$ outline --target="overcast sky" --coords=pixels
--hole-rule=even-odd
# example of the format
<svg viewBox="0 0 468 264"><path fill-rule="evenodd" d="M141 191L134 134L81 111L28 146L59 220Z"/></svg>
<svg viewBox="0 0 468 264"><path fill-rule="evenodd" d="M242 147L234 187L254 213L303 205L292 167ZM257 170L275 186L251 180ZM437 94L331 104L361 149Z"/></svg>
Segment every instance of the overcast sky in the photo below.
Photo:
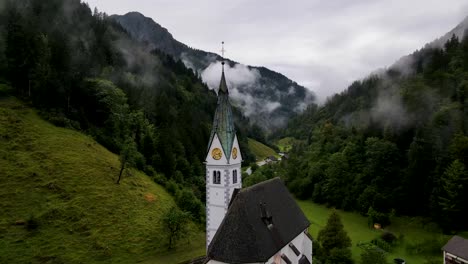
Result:
<svg viewBox="0 0 468 264"><path fill-rule="evenodd" d="M410 53L449 31L468 15L468 0L291 0L287 1L271 0L98 0L85 0L93 8L97 6L99 10L111 14L124 14L130 11L138 11L151 18L171 32L176 39L194 48L220 53L220 42L224 40L226 44L226 57L244 64L267 67L283 74L302 85L314 91L322 101L327 96L343 90L354 80L363 78L373 71L390 65L402 56Z"/></svg>

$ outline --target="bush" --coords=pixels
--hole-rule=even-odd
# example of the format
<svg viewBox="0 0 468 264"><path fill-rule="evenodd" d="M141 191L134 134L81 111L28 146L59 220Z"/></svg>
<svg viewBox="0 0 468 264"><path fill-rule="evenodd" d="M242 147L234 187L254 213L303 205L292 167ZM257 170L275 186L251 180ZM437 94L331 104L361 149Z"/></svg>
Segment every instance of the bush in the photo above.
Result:
<svg viewBox="0 0 468 264"><path fill-rule="evenodd" d="M199 199L194 195L193 191L190 190L185 188L180 191L177 192L176 197L176 202L179 207L184 211L189 212L194 217L196 221L200 221L203 213L203 206Z"/></svg>
<svg viewBox="0 0 468 264"><path fill-rule="evenodd" d="M375 239L371 241L371 243L383 250L387 252L391 252L392 248L392 245L383 240L379 238L380 239Z"/></svg>
<svg viewBox="0 0 468 264"><path fill-rule="evenodd" d="M172 180L167 181L165 185L166 190L173 196L175 195L178 189L178 185L174 182L174 180L170 179Z"/></svg>
<svg viewBox="0 0 468 264"><path fill-rule="evenodd" d="M397 239L397 237L392 233L387 231L383 233L380 237L382 240L390 244L393 244Z"/></svg>
<svg viewBox="0 0 468 264"><path fill-rule="evenodd" d="M167 186L167 180L163 174L155 173L152 177L154 182L158 184L163 186Z"/></svg>
<svg viewBox="0 0 468 264"><path fill-rule="evenodd" d="M1 83L0 84L0 96L5 96L12 93L13 91L13 89L8 85Z"/></svg>
<svg viewBox="0 0 468 264"><path fill-rule="evenodd" d="M387 260L386 259L385 253L379 250L375 249L367 249L369 250L364 250L361 255L361 264L388 264Z"/></svg>
<svg viewBox="0 0 468 264"><path fill-rule="evenodd" d="M39 113L43 118L47 120L56 126L61 127L78 130L82 129L81 128L79 122L70 119L65 116L66 115L61 112L56 110L51 110L47 112L43 111Z"/></svg>
<svg viewBox="0 0 468 264"><path fill-rule="evenodd" d="M33 215L30 215L28 219L26 220L26 224L25 226L28 231L32 231L36 230L39 226L39 222L37 218Z"/></svg>
<svg viewBox="0 0 468 264"><path fill-rule="evenodd" d="M383 227L390 225L390 214L388 213L384 213L374 210L371 206L368 210L367 214L368 218L368 223L371 227L372 226L376 223L378 223Z"/></svg>

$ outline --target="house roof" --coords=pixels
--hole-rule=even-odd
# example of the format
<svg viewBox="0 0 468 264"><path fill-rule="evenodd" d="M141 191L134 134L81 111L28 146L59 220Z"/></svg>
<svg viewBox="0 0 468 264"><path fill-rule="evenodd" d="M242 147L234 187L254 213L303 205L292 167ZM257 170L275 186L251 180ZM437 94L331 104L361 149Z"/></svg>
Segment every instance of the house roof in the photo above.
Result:
<svg viewBox="0 0 468 264"><path fill-rule="evenodd" d="M452 254L463 259L468 260L468 239L465 239L459 236L454 236L443 246L442 250Z"/></svg>
<svg viewBox="0 0 468 264"><path fill-rule="evenodd" d="M241 263L264 262L266 261L296 237L308 227L310 223L305 216L287 189L282 180L278 178L275 178L238 191L236 195L232 197L232 201L224 219L220 226L209 247L207 257L210 259L228 263Z"/></svg>
<svg viewBox="0 0 468 264"><path fill-rule="evenodd" d="M214 118L213 125L210 138L210 145L214 138L215 134L217 134L223 149L223 151L228 161L229 160L233 143L235 136L235 130L232 111L231 106L229 99L229 94L226 82L225 75L223 70L219 87L218 93L218 97L217 106ZM209 151L210 146L208 146Z"/></svg>

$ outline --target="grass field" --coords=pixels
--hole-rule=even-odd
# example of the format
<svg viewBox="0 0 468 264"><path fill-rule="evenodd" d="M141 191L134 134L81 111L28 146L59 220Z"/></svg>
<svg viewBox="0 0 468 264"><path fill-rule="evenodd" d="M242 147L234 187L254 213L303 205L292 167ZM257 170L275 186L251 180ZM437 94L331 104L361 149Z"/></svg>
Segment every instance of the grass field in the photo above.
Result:
<svg viewBox="0 0 468 264"><path fill-rule="evenodd" d="M248 145L253 154L256 156L256 160L259 161L264 160L266 157L271 156L279 157L279 156L275 151L275 150L263 144L262 143L250 138L248 138Z"/></svg>
<svg viewBox="0 0 468 264"><path fill-rule="evenodd" d="M442 252L434 255L431 254L408 252L407 246L431 243L431 248L440 249L451 237L442 235L435 226L429 223L425 223L419 219L406 217L396 217L392 218L392 225L386 229L398 236L404 235L403 241L396 246L392 252L387 255L389 263L393 263L393 259L398 257L405 259L407 264L424 264L427 260L440 261L442 264ZM362 250L355 245L359 242L367 242L381 235L383 231L379 230L371 229L367 227L367 218L355 213L338 210L339 215L340 215L346 231L352 240L352 253L355 261L359 261ZM311 222L309 231L316 240L319 231L326 223L326 221L332 209L307 201L298 201L300 206Z"/></svg>
<svg viewBox="0 0 468 264"><path fill-rule="evenodd" d="M131 263L142 262L149 263L177 263L203 254L205 249L203 228L190 224L189 239L182 240L174 251L168 252L166 247L167 233L162 224L161 219L164 214L174 203L172 197L162 188L141 172L133 171L124 177L120 185L114 184L118 174L119 163L118 157L95 142L92 138L75 131L57 127L43 120L30 108L13 98L0 98L0 263Z"/></svg>
<svg viewBox="0 0 468 264"><path fill-rule="evenodd" d="M294 141L296 141L297 140L291 137L285 137L287 138L283 138L277 141L276 144L281 152L289 152L291 149L294 143Z"/></svg>

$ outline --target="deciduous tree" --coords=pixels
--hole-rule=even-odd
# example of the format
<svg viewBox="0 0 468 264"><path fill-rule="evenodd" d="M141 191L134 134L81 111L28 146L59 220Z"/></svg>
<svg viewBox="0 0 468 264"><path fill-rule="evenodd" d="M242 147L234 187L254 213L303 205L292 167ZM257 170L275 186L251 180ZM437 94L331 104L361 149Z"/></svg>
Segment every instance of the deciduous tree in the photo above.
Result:
<svg viewBox="0 0 468 264"><path fill-rule="evenodd" d="M164 215L163 219L163 223L168 232L168 245L171 250L174 247L176 242L183 237L187 230L187 225L189 218L189 213L181 211L180 209L174 206Z"/></svg>

